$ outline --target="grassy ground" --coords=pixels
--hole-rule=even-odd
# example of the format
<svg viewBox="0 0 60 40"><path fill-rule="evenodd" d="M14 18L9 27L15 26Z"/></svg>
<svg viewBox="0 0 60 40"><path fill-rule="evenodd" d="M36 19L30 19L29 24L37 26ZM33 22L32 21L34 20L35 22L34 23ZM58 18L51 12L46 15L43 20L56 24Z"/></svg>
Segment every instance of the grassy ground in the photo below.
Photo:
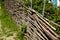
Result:
<svg viewBox="0 0 60 40"><path fill-rule="evenodd" d="M27 27L23 24L21 28L19 29L16 24L15 22L14 24L14 22L11 18L9 14L6 10L2 1L0 0L0 26L1 24L0 29L0 40L25 40L24 36L24 32L26 28Z"/></svg>

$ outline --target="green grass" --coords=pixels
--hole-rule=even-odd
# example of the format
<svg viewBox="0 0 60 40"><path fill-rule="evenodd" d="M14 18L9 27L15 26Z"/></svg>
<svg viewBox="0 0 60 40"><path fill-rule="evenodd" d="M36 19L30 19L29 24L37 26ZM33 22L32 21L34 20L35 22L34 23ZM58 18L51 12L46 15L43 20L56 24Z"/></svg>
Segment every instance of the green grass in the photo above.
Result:
<svg viewBox="0 0 60 40"><path fill-rule="evenodd" d="M5 27L7 27L12 30L17 30L17 26L16 25L11 18L9 14L5 8L3 2L1 5L1 11L0 9L1 13L0 14L1 14L0 18L2 22L2 26Z"/></svg>
<svg viewBox="0 0 60 40"><path fill-rule="evenodd" d="M2 28L1 26L2 31L1 35L5 35L9 36L10 34L8 33L12 32L16 32L17 33L17 37L16 40L23 40L27 38L24 38L24 33L26 29L26 26L24 25L23 24L21 28L18 28L16 24L11 18L11 17L5 7L3 2L0 0L0 8L1 6L0 13L0 18L2 26ZM7 31L7 29L8 29L8 30ZM8 31L9 30L11 31Z"/></svg>

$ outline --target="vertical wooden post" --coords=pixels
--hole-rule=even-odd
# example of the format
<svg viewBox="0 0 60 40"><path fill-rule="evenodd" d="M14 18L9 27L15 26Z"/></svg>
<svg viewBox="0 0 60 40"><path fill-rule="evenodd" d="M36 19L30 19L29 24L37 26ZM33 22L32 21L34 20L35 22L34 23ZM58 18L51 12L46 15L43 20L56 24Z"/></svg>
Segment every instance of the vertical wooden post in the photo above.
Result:
<svg viewBox="0 0 60 40"><path fill-rule="evenodd" d="M46 1L47 0L44 0L44 2L42 14L42 19L44 16L45 9Z"/></svg>

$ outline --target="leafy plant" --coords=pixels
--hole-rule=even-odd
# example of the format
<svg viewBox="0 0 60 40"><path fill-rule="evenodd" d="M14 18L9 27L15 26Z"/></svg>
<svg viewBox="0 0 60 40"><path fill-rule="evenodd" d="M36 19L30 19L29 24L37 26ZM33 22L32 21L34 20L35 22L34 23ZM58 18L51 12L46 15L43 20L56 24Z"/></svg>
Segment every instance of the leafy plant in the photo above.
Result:
<svg viewBox="0 0 60 40"><path fill-rule="evenodd" d="M26 40L25 36L24 38L24 34L26 31L26 25L24 24L22 24L20 30L19 32L18 30L18 35L17 35L19 40Z"/></svg>

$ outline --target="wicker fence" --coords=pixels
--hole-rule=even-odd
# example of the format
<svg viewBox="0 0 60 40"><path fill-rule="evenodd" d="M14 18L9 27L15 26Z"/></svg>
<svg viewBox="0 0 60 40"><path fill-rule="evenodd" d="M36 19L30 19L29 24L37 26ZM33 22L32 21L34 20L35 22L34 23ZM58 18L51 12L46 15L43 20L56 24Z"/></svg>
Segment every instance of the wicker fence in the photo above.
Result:
<svg viewBox="0 0 60 40"><path fill-rule="evenodd" d="M60 37L57 35L53 27L43 18L38 14L39 13L34 10L30 8L25 7L22 3L17 1L18 0L6 0L4 1L7 11L8 9L9 13L14 21L15 21L18 26L21 26L22 23L27 25L27 31L26 29L27 33L26 31L25 36L27 39L28 40L59 40Z"/></svg>

